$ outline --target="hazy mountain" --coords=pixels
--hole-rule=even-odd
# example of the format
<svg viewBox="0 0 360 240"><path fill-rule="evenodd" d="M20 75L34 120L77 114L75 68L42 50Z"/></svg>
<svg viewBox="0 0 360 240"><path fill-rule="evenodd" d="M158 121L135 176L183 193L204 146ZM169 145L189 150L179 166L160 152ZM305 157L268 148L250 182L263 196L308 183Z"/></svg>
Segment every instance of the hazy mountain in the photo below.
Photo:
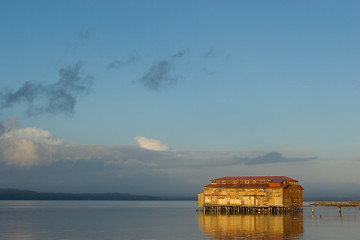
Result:
<svg viewBox="0 0 360 240"><path fill-rule="evenodd" d="M0 200L161 200L160 198L152 196L137 195L133 195L126 193L62 193L40 192L26 190L12 189L0 189Z"/></svg>

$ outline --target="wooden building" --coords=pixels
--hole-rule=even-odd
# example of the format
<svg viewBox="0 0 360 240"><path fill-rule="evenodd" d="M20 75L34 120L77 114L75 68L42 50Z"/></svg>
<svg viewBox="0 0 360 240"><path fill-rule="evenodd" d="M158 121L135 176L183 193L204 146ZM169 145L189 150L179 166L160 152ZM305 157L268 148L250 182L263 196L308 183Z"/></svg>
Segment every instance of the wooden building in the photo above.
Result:
<svg viewBox="0 0 360 240"><path fill-rule="evenodd" d="M203 187L204 191L203 193L198 194L198 209L207 212L244 213L264 212L271 213L294 212L302 211L303 201L303 188L299 185L297 180L284 176L244 176L240 177L225 177L211 180L211 183Z"/></svg>

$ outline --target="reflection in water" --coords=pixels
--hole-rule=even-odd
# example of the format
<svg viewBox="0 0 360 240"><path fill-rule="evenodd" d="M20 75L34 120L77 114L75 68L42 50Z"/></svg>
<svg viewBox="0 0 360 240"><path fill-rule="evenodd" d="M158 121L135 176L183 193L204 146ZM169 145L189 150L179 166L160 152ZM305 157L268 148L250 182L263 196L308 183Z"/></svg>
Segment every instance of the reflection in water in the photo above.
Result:
<svg viewBox="0 0 360 240"><path fill-rule="evenodd" d="M214 239L288 239L298 239L302 237L303 233L303 214L289 215L222 215L198 213L198 226L205 236Z"/></svg>

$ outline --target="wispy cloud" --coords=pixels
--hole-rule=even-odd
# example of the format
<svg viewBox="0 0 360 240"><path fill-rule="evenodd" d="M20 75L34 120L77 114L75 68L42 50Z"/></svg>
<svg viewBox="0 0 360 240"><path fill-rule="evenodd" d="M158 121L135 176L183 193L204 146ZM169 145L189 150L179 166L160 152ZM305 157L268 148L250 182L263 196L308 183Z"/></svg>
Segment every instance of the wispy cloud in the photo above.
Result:
<svg viewBox="0 0 360 240"><path fill-rule="evenodd" d="M78 95L84 94L88 92L92 84L92 79L90 76L82 77L81 72L82 64L79 62L71 66L59 69L59 80L52 84L44 84L31 82L29 81L24 83L18 90L0 93L0 109L10 108L17 104L23 103L27 105L26 114L30 116L38 115L44 113L58 114L61 113L70 114L74 112Z"/></svg>
<svg viewBox="0 0 360 240"><path fill-rule="evenodd" d="M256 156L245 156L250 153L243 153L239 152L231 153L219 152L217 153L211 153L205 154L205 158L198 161L192 161L189 166L196 168L212 168L228 166L245 165L260 165L264 164L285 163L293 163L305 161L314 160L318 158L312 156L310 157L284 157L281 153L277 152L270 152L268 153L254 152L250 154ZM194 158L194 153L192 153L192 154Z"/></svg>
<svg viewBox="0 0 360 240"><path fill-rule="evenodd" d="M185 49L176 53L169 59L154 62L151 66L139 80L139 82L143 84L148 90L153 91L157 91L164 87L175 84L179 77L175 72L175 68L174 65L176 60L182 57L186 54Z"/></svg>
<svg viewBox="0 0 360 240"><path fill-rule="evenodd" d="M2 123L4 122L0 120L0 137L5 133L17 128L18 126L19 125L17 120L15 119L17 118L9 118L6 123Z"/></svg>
<svg viewBox="0 0 360 240"><path fill-rule="evenodd" d="M239 159L241 163L243 163L247 165L268 164L275 163L292 163L305 161L314 160L317 158L315 157L284 157L281 153L277 152L271 152L266 154L265 155L252 158L241 158Z"/></svg>
<svg viewBox="0 0 360 240"><path fill-rule="evenodd" d="M110 63L107 68L108 69L110 70L113 69L124 67L135 62L139 60L141 58L137 55L130 55L124 60L116 60Z"/></svg>
<svg viewBox="0 0 360 240"><path fill-rule="evenodd" d="M216 50L214 46L209 47L203 54L203 57L206 58L210 58L215 56L216 54Z"/></svg>
<svg viewBox="0 0 360 240"><path fill-rule="evenodd" d="M80 33L77 42L78 40L79 44L84 44L89 38L90 34L90 30L88 29L86 29L86 30Z"/></svg>
<svg viewBox="0 0 360 240"><path fill-rule="evenodd" d="M90 33L91 33L90 29L85 29L84 31L80 32L76 38L71 42L66 43L65 46L70 52L74 52L79 48L85 46L88 42L90 38Z"/></svg>

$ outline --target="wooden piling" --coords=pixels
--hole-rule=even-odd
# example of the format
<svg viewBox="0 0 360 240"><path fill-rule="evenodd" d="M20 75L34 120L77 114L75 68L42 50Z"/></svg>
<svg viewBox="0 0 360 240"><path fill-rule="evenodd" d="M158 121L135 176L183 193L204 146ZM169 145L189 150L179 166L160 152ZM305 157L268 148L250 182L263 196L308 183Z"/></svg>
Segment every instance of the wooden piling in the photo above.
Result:
<svg viewBox="0 0 360 240"><path fill-rule="evenodd" d="M215 214L267 214L271 215L284 214L296 214L300 213L304 209L297 207L276 207L272 206L264 207L240 206L222 205L221 205L206 205L202 207L198 207L197 210L199 212ZM312 208L312 213L314 216L314 208ZM339 208L339 214L341 214L341 208Z"/></svg>

